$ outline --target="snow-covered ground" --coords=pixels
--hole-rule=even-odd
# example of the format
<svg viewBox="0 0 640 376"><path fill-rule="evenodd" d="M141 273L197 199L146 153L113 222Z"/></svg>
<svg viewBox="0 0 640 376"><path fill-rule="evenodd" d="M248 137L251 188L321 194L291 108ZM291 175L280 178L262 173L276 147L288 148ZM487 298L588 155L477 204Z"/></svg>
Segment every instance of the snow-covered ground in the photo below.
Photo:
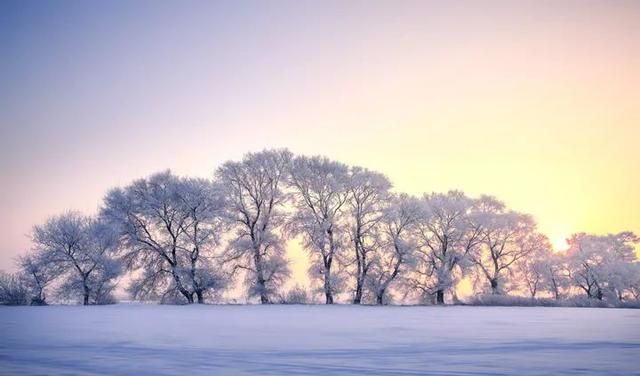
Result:
<svg viewBox="0 0 640 376"><path fill-rule="evenodd" d="M173 306L122 304L111 306L0 307L0 375L280 375L293 374L316 375L561 375L640 375L640 310L568 308L476 307L374 307L338 306Z"/></svg>

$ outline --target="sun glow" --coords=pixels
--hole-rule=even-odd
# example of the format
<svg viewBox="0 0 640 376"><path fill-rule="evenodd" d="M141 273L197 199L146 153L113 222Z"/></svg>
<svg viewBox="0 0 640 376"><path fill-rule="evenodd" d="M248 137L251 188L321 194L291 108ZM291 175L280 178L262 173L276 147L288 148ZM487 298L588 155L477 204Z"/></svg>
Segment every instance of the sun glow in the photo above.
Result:
<svg viewBox="0 0 640 376"><path fill-rule="evenodd" d="M556 237L553 241L553 251L556 252L561 252L566 251L569 247L566 236L558 236L560 237Z"/></svg>

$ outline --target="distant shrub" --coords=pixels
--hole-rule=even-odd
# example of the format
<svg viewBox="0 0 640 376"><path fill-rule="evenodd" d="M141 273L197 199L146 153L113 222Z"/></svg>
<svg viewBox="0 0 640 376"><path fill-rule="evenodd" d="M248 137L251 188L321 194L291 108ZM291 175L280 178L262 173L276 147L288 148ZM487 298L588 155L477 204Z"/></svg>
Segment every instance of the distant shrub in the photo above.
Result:
<svg viewBox="0 0 640 376"><path fill-rule="evenodd" d="M550 307L580 307L603 308L611 308L615 307L624 308L640 308L640 301L636 300L625 301L612 303L608 303L607 301L584 297L573 297L559 300L544 298L533 298L516 296L502 295L495 295L487 294L485 295L478 295L468 299L462 304L477 306L514 306L531 307L535 306Z"/></svg>
<svg viewBox="0 0 640 376"><path fill-rule="evenodd" d="M44 298L35 296L37 297L32 297L31 302L30 300L30 305L35 306L44 306L48 305L48 304Z"/></svg>
<svg viewBox="0 0 640 376"><path fill-rule="evenodd" d="M514 296L504 295L483 294L475 296L467 300L465 304L477 306L526 306L524 307L533 306L559 306L558 301L542 298L534 298Z"/></svg>
<svg viewBox="0 0 640 376"><path fill-rule="evenodd" d="M581 296L577 297L573 297L561 300L559 306L566 307L577 307L598 308L604 308L612 306L605 301L586 297Z"/></svg>
<svg viewBox="0 0 640 376"><path fill-rule="evenodd" d="M28 305L30 301L30 291L24 280L19 277L19 276L3 272L0 272L0 304L5 305Z"/></svg>
<svg viewBox="0 0 640 376"><path fill-rule="evenodd" d="M99 295L95 298L95 304L98 305L109 305L118 303L117 299L110 293Z"/></svg>
<svg viewBox="0 0 640 376"><path fill-rule="evenodd" d="M622 308L629 308L640 309L640 300L631 300L627 301L618 302L615 307Z"/></svg>
<svg viewBox="0 0 640 376"><path fill-rule="evenodd" d="M311 301L308 292L303 287L296 285L296 286L280 297L277 301L281 304L307 304Z"/></svg>
<svg viewBox="0 0 640 376"><path fill-rule="evenodd" d="M162 296L160 300L160 304L167 305L184 305L188 304L188 302L184 296L180 294L178 290L174 288L170 290Z"/></svg>

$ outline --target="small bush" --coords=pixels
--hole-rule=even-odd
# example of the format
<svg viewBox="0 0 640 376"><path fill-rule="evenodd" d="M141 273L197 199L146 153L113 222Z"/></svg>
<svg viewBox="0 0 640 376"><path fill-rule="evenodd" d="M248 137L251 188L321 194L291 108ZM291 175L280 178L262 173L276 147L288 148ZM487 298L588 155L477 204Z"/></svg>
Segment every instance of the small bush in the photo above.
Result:
<svg viewBox="0 0 640 376"><path fill-rule="evenodd" d="M627 301L622 301L617 303L616 306L616 307L621 308L629 308L640 309L640 300L629 300Z"/></svg>
<svg viewBox="0 0 640 376"><path fill-rule="evenodd" d="M187 305L188 303L187 299L176 289L174 288L168 292L163 295L160 300L160 304L165 305Z"/></svg>
<svg viewBox="0 0 640 376"><path fill-rule="evenodd" d="M566 299L560 301L560 306L565 307L575 307L596 308L604 308L612 306L605 301L587 297L581 296L578 297L573 297Z"/></svg>
<svg viewBox="0 0 640 376"><path fill-rule="evenodd" d="M109 305L118 303L117 299L110 293L107 294L99 295L95 298L95 304L98 305Z"/></svg>
<svg viewBox="0 0 640 376"><path fill-rule="evenodd" d="M526 306L524 307L533 306L557 306L559 302L549 299L521 297L517 296L499 295L484 294L475 296L464 302L469 305L480 306Z"/></svg>
<svg viewBox="0 0 640 376"><path fill-rule="evenodd" d="M44 298L35 296L37 297L31 297L30 305L35 306L44 306L48 305Z"/></svg>
<svg viewBox="0 0 640 376"><path fill-rule="evenodd" d="M28 305L30 301L30 291L23 279L16 275L0 272L0 304L5 305Z"/></svg>
<svg viewBox="0 0 640 376"><path fill-rule="evenodd" d="M296 286L280 297L278 302L281 304L308 304L310 301L309 295L305 289L297 285Z"/></svg>
<svg viewBox="0 0 640 376"><path fill-rule="evenodd" d="M605 308L609 307L630 308L640 308L640 301L636 300L625 301L612 303L608 303L607 301L584 297L573 297L559 300L544 298L532 298L516 296L502 295L478 295L468 299L464 304L476 306L514 306L531 307L535 306L550 307L570 307Z"/></svg>

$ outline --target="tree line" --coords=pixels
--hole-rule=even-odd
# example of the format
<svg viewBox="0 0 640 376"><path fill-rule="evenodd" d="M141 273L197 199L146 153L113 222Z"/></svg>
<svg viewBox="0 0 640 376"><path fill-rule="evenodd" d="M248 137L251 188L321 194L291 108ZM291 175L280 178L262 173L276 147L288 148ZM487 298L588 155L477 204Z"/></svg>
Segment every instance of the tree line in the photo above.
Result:
<svg viewBox="0 0 640 376"><path fill-rule="evenodd" d="M306 302L317 296L329 305L339 297L354 304L385 304L391 301L442 304L457 300L456 287L463 278L472 281L474 294L515 294L554 299L582 296L599 301L620 302L640 299L640 264L633 249L640 239L631 232L605 235L578 233L567 239L568 250L555 252L546 236L539 232L532 216L508 209L504 203L491 196L470 197L459 191L426 194L420 197L394 192L390 180L383 174L360 167L351 166L320 156L296 156L287 150L268 150L246 154L241 161L228 161L216 169L211 179L176 176L167 170L108 191L95 217L72 211L57 215L32 228L32 249L18 260L19 272L0 275L0 302L7 304L46 304L50 292L58 300L81 302L86 305L113 303L113 292L123 275L127 275L127 290L133 299L174 303L200 303L217 300L232 284L241 282L248 297L263 303ZM309 254L311 289L282 291L291 273L285 242L295 238Z"/></svg>

